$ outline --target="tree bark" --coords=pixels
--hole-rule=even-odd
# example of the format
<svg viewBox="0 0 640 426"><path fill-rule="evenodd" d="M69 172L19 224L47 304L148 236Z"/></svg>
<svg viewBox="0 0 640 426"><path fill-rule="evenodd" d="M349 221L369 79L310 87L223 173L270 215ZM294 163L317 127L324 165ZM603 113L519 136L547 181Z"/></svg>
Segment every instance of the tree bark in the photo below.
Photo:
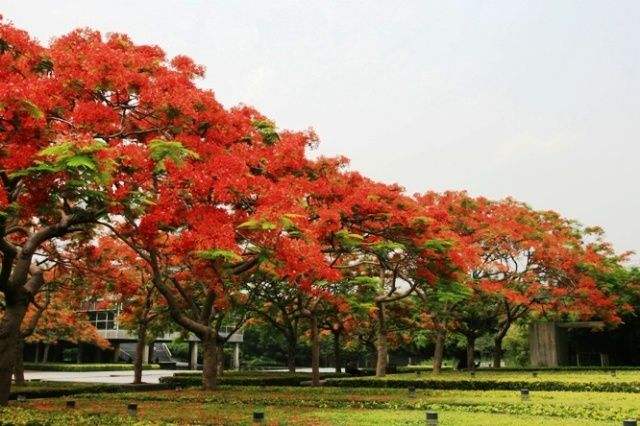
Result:
<svg viewBox="0 0 640 426"><path fill-rule="evenodd" d="M378 322L377 333L378 331L377 342L377 350L376 373L376 377L384 377L386 374L388 354L388 345L386 331L386 327L384 309L384 304L380 303L377 303L378 311L377 309Z"/></svg>
<svg viewBox="0 0 640 426"><path fill-rule="evenodd" d="M443 360L444 349L444 345L446 336L446 332L444 330L438 329L436 333L435 346L433 358L433 373L438 374L441 372Z"/></svg>
<svg viewBox="0 0 640 426"><path fill-rule="evenodd" d="M312 378L312 386L320 386L319 362L320 364L320 343L318 325L317 317L315 313L311 317L310 323L311 333L311 356Z"/></svg>
<svg viewBox="0 0 640 426"><path fill-rule="evenodd" d="M500 368L503 354L502 345L504 339L509 330L511 325L511 321L505 321L500 327L498 333L494 336L493 359L493 368Z"/></svg>
<svg viewBox="0 0 640 426"><path fill-rule="evenodd" d="M15 365L21 324L27 309L28 301L24 300L13 301L7 298L4 317L0 321L0 406L6 405L9 398L12 379Z"/></svg>
<svg viewBox="0 0 640 426"><path fill-rule="evenodd" d="M333 335L334 353L334 357L335 373L342 373L342 358L340 336L340 332L334 332Z"/></svg>
<svg viewBox="0 0 640 426"><path fill-rule="evenodd" d="M213 390L217 389L219 356L218 349L217 340L215 336L208 335L201 338L202 343L203 361L203 390Z"/></svg>
<svg viewBox="0 0 640 426"><path fill-rule="evenodd" d="M16 360L14 368L14 380L16 385L25 385L24 366L24 347L25 343L24 338L19 338L18 341L16 351Z"/></svg>
<svg viewBox="0 0 640 426"><path fill-rule="evenodd" d="M50 348L50 344L46 343L48 344L45 344L43 354L43 363L48 363L49 354Z"/></svg>
<svg viewBox="0 0 640 426"><path fill-rule="evenodd" d="M289 373L296 373L296 360L297 344L297 340L292 338L287 338L287 364Z"/></svg>
<svg viewBox="0 0 640 426"><path fill-rule="evenodd" d="M143 358L144 356L147 334L147 329L146 324L140 324L138 327L138 340L136 344L134 364L134 379L133 384L142 384L142 379L143 365L145 361Z"/></svg>
<svg viewBox="0 0 640 426"><path fill-rule="evenodd" d="M471 372L475 371L475 340L476 340L475 336L467 336L467 370Z"/></svg>
<svg viewBox="0 0 640 426"><path fill-rule="evenodd" d="M501 368L502 361L503 351L502 347L503 337L497 337L494 339L493 356L493 367L496 368Z"/></svg>

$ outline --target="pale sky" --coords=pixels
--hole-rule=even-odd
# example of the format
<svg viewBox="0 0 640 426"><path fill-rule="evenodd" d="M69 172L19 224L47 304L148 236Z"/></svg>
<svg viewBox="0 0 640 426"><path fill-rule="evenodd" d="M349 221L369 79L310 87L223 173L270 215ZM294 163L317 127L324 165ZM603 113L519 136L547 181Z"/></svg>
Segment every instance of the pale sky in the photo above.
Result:
<svg viewBox="0 0 640 426"><path fill-rule="evenodd" d="M410 192L433 190L468 190L471 194L499 198L510 195L540 209L551 209L589 225L601 225L618 250L640 250L640 189L637 169L640 161L640 1L539 1L248 1L0 0L0 14L44 42L75 28L88 26L106 32L126 32L138 43L159 44L169 55L186 54L208 69L201 87L212 88L223 105L252 104L283 128L298 129L315 128L321 137L320 153L328 155L342 154L352 159L352 167L377 180L400 183Z"/></svg>

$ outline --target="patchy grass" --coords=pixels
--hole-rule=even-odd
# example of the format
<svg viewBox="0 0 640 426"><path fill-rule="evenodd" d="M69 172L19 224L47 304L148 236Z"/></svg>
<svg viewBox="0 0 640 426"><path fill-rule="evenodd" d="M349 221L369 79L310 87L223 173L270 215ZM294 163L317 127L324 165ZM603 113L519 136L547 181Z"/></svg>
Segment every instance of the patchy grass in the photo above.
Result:
<svg viewBox="0 0 640 426"><path fill-rule="evenodd" d="M207 392L193 389L177 391L158 391L142 393L117 393L76 395L77 408L73 410L66 409L64 398L32 400L23 403L13 402L8 409L0 412L0 424L38 424L39 419L48 419L48 424L127 424L135 420L125 414L127 403L137 403L139 407L138 424L250 424L252 412L256 408L264 409L269 424L318 425L424 424L425 411L438 411L441 425L509 425L532 424L557 425L608 425L620 423L624 419L637 417L640 412L640 399L632 394L552 392L533 392L528 402L523 402L517 392L503 391L474 392L468 391L417 391L416 397L411 397L405 389L376 389L257 387L224 387L217 391Z"/></svg>

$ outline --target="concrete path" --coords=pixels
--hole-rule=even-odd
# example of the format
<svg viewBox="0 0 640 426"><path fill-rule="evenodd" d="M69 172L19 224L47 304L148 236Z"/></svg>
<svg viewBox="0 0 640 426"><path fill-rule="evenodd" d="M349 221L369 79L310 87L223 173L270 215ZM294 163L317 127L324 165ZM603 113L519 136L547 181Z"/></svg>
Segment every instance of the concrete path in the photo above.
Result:
<svg viewBox="0 0 640 426"><path fill-rule="evenodd" d="M25 371L25 379L29 380L34 379L39 379L45 381L61 381L76 382L99 383L132 383L134 374L133 371L103 371L81 372L61 372L39 371ZM189 371L187 370L144 370L142 380L146 383L159 383L160 377L171 376L175 373L181 371Z"/></svg>

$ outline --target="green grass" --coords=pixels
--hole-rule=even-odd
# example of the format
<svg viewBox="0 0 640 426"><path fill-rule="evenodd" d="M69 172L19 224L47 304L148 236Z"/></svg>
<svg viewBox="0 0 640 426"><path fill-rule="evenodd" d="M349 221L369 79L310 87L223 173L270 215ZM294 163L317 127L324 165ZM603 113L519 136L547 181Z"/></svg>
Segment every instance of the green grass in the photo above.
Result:
<svg viewBox="0 0 640 426"><path fill-rule="evenodd" d="M517 392L503 391L442 391L418 390L416 397L409 396L407 390L397 389L297 388L283 387L223 387L217 391L209 392L192 389L177 391L157 391L141 393L117 393L76 395L77 410L66 410L64 398L32 400L22 403L12 402L9 408L0 412L0 419L13 424L36 424L43 419L48 419L49 424L126 424L134 421L126 415L126 405L131 402L139 404L138 424L174 423L179 424L250 424L252 411L257 407L264 409L269 424L314 425L353 425L424 424L425 411L438 411L441 425L485 425L489 426L510 425L618 425L624 419L638 416L640 412L640 398L632 394L553 392L533 392L528 401L522 401Z"/></svg>

